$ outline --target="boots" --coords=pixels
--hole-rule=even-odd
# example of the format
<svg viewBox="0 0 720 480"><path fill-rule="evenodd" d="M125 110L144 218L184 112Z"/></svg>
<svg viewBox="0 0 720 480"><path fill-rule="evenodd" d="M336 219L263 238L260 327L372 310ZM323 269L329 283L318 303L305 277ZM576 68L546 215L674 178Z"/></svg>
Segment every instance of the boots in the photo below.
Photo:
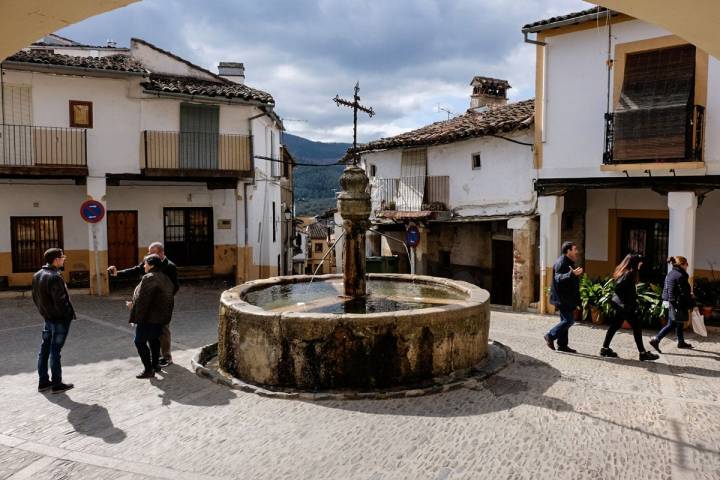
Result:
<svg viewBox="0 0 720 480"><path fill-rule="evenodd" d="M615 358L618 357L617 353L612 350L612 349L608 347L608 348L603 347L600 351L600 356L605 357Z"/></svg>
<svg viewBox="0 0 720 480"><path fill-rule="evenodd" d="M639 360L642 361L652 361L656 360L660 357L659 356L653 353L648 351L644 351L639 354Z"/></svg>

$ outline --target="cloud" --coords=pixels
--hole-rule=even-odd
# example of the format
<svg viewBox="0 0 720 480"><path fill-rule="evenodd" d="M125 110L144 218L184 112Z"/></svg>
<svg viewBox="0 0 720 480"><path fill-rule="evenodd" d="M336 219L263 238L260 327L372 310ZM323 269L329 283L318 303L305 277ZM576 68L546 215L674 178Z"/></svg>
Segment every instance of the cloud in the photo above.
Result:
<svg viewBox="0 0 720 480"><path fill-rule="evenodd" d="M277 111L283 117L302 121L287 121L287 130L316 140L347 141L352 138L350 110L338 108L331 100L337 93L348 98L356 81L360 81L362 102L373 106L378 115L370 119L361 117L359 132L361 141L392 135L446 118L438 105L460 114L468 107L471 79L475 74L506 78L512 86L509 97L516 100L533 97L534 47L523 43L520 31L523 24L542 18L586 8L588 4L579 0L267 0L260 2L225 0L146 0L63 29L62 34L86 43L101 43L110 38L123 45L133 36L141 37L214 71L219 60L245 62L248 85L273 93Z"/></svg>

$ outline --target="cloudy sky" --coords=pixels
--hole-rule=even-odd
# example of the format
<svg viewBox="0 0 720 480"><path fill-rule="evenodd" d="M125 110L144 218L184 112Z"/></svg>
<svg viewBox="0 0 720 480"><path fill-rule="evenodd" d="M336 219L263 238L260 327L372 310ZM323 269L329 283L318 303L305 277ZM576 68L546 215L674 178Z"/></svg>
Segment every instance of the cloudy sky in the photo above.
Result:
<svg viewBox="0 0 720 480"><path fill-rule="evenodd" d="M527 23L551 16L589 8L589 4L579 0L157 0L146 0L85 21L62 30L60 34L85 43L98 44L111 39L126 47L130 37L140 37L213 71L220 60L245 62L247 83L251 86L270 92L276 100L276 111L284 118L288 132L323 141L351 141L351 117L348 110L338 108L331 100L335 95L351 96L355 81L360 81L362 102L373 106L377 113L372 119L362 118L359 139L365 141L406 131L448 117L438 106L460 114L469 106L469 82L475 74L508 79L513 88L508 92L512 100L533 98L534 47L522 42L521 26Z"/></svg>

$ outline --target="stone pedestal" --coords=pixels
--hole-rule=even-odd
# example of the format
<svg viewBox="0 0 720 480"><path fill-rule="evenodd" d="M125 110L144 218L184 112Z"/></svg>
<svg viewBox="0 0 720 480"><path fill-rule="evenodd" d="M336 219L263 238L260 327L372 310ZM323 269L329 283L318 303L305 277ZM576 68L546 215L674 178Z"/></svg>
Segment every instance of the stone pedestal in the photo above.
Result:
<svg viewBox="0 0 720 480"><path fill-rule="evenodd" d="M370 196L367 190L369 180L363 169L355 165L349 165L344 171L340 179L342 190L337 196L338 211L343 221L344 238L343 247L343 282L345 295L351 297L361 297L366 295L366 281L365 232L369 228L370 204Z"/></svg>
<svg viewBox="0 0 720 480"><path fill-rule="evenodd" d="M535 240L537 228L537 220L529 217L519 217L508 220L508 228L513 230L513 264L512 287L512 307L514 311L526 311L533 300L535 281L535 262L537 246Z"/></svg>

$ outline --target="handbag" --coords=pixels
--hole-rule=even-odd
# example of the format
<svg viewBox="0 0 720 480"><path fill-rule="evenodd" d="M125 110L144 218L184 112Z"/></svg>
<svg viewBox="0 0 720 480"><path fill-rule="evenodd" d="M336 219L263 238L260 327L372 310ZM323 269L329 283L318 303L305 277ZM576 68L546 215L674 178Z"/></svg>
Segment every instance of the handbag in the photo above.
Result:
<svg viewBox="0 0 720 480"><path fill-rule="evenodd" d="M707 332L704 321L704 317L699 312L698 308L694 308L691 315L693 331L700 336L707 337Z"/></svg>

